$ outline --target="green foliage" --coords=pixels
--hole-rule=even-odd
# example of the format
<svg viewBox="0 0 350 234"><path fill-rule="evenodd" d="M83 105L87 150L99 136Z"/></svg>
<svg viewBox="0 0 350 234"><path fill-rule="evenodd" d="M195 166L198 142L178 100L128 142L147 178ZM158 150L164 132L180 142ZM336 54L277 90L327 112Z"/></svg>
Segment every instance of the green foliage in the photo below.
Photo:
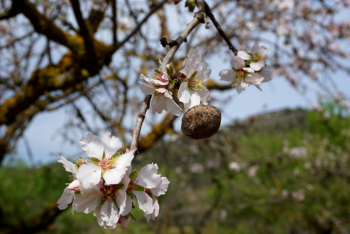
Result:
<svg viewBox="0 0 350 234"><path fill-rule="evenodd" d="M136 157L133 163L133 168L141 169L148 162L158 162L160 173L171 181L168 192L165 196L159 197L160 214L155 221L146 222L144 215L139 209L133 209L133 215L137 222L132 221L127 229L105 230L98 226L96 219L92 214L77 213L72 217L70 208L58 217L48 233L235 233L241 234L260 233L343 233L350 231L349 209L350 205L350 175L349 171L350 161L350 121L347 115L331 112L330 116L324 116L324 112L311 112L300 110L279 112L266 114L229 126L208 140L194 141L182 136L176 138L172 137L156 145L154 149ZM16 161L0 169L0 204L6 216L14 224L23 222L38 214L53 201L57 201L69 180L68 174L59 163L38 168L29 168L21 162ZM240 166L233 167L233 163ZM133 199L135 207L137 202Z"/></svg>

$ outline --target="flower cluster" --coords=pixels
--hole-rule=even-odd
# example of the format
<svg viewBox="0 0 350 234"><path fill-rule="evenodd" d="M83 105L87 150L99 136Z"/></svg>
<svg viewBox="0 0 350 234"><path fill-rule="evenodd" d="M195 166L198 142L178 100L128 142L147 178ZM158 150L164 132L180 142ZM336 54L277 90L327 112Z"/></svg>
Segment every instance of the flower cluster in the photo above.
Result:
<svg viewBox="0 0 350 234"><path fill-rule="evenodd" d="M265 46L260 46L256 42L251 49L250 53L243 51L238 51L237 56L231 59L232 70L226 69L221 71L219 75L222 78L219 80L231 82L233 87L234 85L238 93L241 93L244 89L250 85L254 85L261 90L259 84L266 82L271 80L271 72L267 71L263 71L262 69L266 64L268 50Z"/></svg>
<svg viewBox="0 0 350 234"><path fill-rule="evenodd" d="M75 164L62 157L57 161L63 164L66 171L72 173L71 178L72 181L68 184L58 202L58 209L66 209L72 202L72 215L75 212L93 213L97 220L99 225L105 228L114 229L119 222L122 228L126 228L131 220L129 219L135 219L131 212L133 205L133 201L136 200L140 209L144 211L147 222L151 217L153 220L158 216L159 210L158 197L165 194L170 183L168 179L157 174L158 168L157 164L148 164L139 171L135 170L132 171L131 164L134 157L134 150L123 153L118 151L122 145L121 141L110 133L106 132L100 140L93 134L88 134L87 138L83 137L80 141L82 148L90 159L78 158Z"/></svg>
<svg viewBox="0 0 350 234"><path fill-rule="evenodd" d="M172 114L177 116L181 114L182 110L173 99L172 92L172 88L176 83L180 83L179 91L177 96L180 102L184 103L184 108L188 109L200 104L201 103L207 106L207 103L211 98L209 90L202 84L209 79L211 73L211 69L207 69L208 65L206 62L202 62L201 54L198 49L191 49L184 63L184 67L180 72L176 72L170 65L163 64L160 60L160 70L155 70L151 78L147 78L143 74L139 75L141 79L148 83L139 82L141 83L141 91L146 95L153 95L153 98L151 102L151 108L154 115L156 111L159 115L164 110Z"/></svg>
<svg viewBox="0 0 350 234"><path fill-rule="evenodd" d="M202 57L199 50L196 48L190 50L184 63L184 67L181 71L177 72L169 65L165 64L160 61L160 70L155 70L151 78L148 78L142 74L139 77L147 83L140 82L141 86L141 91L146 95L154 95L150 105L153 113L161 114L164 110L174 115L179 116L182 110L178 104L173 100L173 91L176 86L178 88L177 97L181 103L183 103L185 109L189 109L197 105L202 104L207 105L211 97L209 90L203 85L210 77L211 69L208 69L208 63L202 61ZM256 42L252 48L250 53L243 51L238 51L238 55L231 60L232 70L226 69L221 71L219 75L222 81L230 81L240 94L243 90L250 85L254 85L261 90L259 84L271 80L271 72L261 69L265 68L268 49L263 46L260 47Z"/></svg>

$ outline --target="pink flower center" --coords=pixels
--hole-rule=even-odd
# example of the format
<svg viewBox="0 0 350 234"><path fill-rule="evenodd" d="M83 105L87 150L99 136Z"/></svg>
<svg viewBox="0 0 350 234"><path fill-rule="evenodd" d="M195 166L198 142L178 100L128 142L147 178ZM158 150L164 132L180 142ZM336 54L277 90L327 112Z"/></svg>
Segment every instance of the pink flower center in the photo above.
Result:
<svg viewBox="0 0 350 234"><path fill-rule="evenodd" d="M112 161L108 159L102 159L100 162L100 167L101 169L106 171L111 169L115 167L115 163Z"/></svg>

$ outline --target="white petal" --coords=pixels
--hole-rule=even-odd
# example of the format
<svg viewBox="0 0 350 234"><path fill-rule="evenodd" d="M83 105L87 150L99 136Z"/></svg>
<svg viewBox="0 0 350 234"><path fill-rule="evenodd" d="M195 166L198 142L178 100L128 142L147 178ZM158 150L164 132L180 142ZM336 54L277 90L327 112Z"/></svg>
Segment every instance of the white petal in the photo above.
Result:
<svg viewBox="0 0 350 234"><path fill-rule="evenodd" d="M103 177L105 181L106 185L117 184L119 184L131 164L132 161L134 157L134 154L135 150L132 150L120 156L116 162L116 166L113 169L106 171Z"/></svg>
<svg viewBox="0 0 350 234"><path fill-rule="evenodd" d="M219 73L219 76L222 78L219 80L223 81L232 82L235 77L237 73L235 71L227 69L223 70Z"/></svg>
<svg viewBox="0 0 350 234"><path fill-rule="evenodd" d="M71 204L73 200L75 193L74 191L68 190L68 188L67 186L59 199L57 203L58 204L58 208L61 210L63 210L67 208L69 204Z"/></svg>
<svg viewBox="0 0 350 234"><path fill-rule="evenodd" d="M105 224L106 223L102 220L101 215L101 207L103 206L98 206L94 211L93 215L97 218L98 224L103 227Z"/></svg>
<svg viewBox="0 0 350 234"><path fill-rule="evenodd" d="M201 99L198 93L197 92L193 92L191 95L191 104L189 108L191 108L195 106L200 104L200 101Z"/></svg>
<svg viewBox="0 0 350 234"><path fill-rule="evenodd" d="M161 195L164 195L166 192L170 183L170 182L166 177L162 177L160 182L159 183L155 188L151 189L152 194L157 197Z"/></svg>
<svg viewBox="0 0 350 234"><path fill-rule="evenodd" d="M166 98L165 102L166 106L165 110L171 114L177 116L181 115L182 109L174 102L175 101L168 98Z"/></svg>
<svg viewBox="0 0 350 234"><path fill-rule="evenodd" d="M266 71L264 70L258 73L263 77L264 77L263 83L270 81L272 78L272 73L270 71Z"/></svg>
<svg viewBox="0 0 350 234"><path fill-rule="evenodd" d="M231 62L232 67L237 70L238 69L243 68L241 67L245 67L245 63L244 60L239 57L235 56L237 57L232 58L230 62Z"/></svg>
<svg viewBox="0 0 350 234"><path fill-rule="evenodd" d="M120 214L123 213L126 207L127 197L126 192L122 190L118 190L116 193L116 201L117 205L119 208L119 212Z"/></svg>
<svg viewBox="0 0 350 234"><path fill-rule="evenodd" d="M104 147L106 158L108 158L114 154L118 149L122 147L122 143L119 138L118 138L114 136L111 137L111 133L109 132L107 132L103 134L101 140L104 146Z"/></svg>
<svg viewBox="0 0 350 234"><path fill-rule="evenodd" d="M257 42L255 42L251 49L251 54L259 54L259 46Z"/></svg>
<svg viewBox="0 0 350 234"><path fill-rule="evenodd" d="M182 82L184 83L181 83L178 93L178 98L180 102L184 103L188 103L190 99L190 95L188 87L188 83L186 82Z"/></svg>
<svg viewBox="0 0 350 234"><path fill-rule="evenodd" d="M79 180L75 180L69 184L67 188L72 191L80 191L80 187L81 185Z"/></svg>
<svg viewBox="0 0 350 234"><path fill-rule="evenodd" d="M62 163L63 166L67 172L71 172L74 176L77 172L77 169L74 164L63 157L62 157L56 156L62 159L58 160L58 162Z"/></svg>
<svg viewBox="0 0 350 234"><path fill-rule="evenodd" d="M154 114L156 113L161 114L164 109L165 111L166 107L166 103L165 103L167 98L166 98L162 95L160 96L156 96L158 97L153 96L151 101L151 105L152 113Z"/></svg>
<svg viewBox="0 0 350 234"><path fill-rule="evenodd" d="M250 64L250 66L253 70L258 71L260 71L265 65L265 61L263 60L259 60L258 62L254 62Z"/></svg>
<svg viewBox="0 0 350 234"><path fill-rule="evenodd" d="M252 57L246 52L244 51L238 51L237 56L243 59L244 60L248 60Z"/></svg>
<svg viewBox="0 0 350 234"><path fill-rule="evenodd" d="M264 61L267 57L268 51L268 50L265 46L261 46L259 49L259 54Z"/></svg>
<svg viewBox="0 0 350 234"><path fill-rule="evenodd" d="M155 90L159 93L165 94L164 95L165 97L170 99L174 99L173 98L170 94L168 90L164 88L159 88Z"/></svg>
<svg viewBox="0 0 350 234"><path fill-rule="evenodd" d="M209 79L210 77L211 71L212 71L211 69L207 69L208 65L208 63L204 62L202 64L202 68L198 73L196 77L196 79L200 79L199 78L203 79L203 81L205 81Z"/></svg>
<svg viewBox="0 0 350 234"><path fill-rule="evenodd" d="M185 60L184 65L184 70L183 68L180 72L186 75L187 77L191 77L192 76L194 72L198 71L199 68L202 62L200 51L196 48L195 49L191 49L189 53L188 54L188 59Z"/></svg>
<svg viewBox="0 0 350 234"><path fill-rule="evenodd" d="M163 74L162 80L163 79L168 81L169 80L168 75L166 69L167 64L166 64L159 59L160 66L160 70Z"/></svg>
<svg viewBox="0 0 350 234"><path fill-rule="evenodd" d="M151 218L151 216L154 221L155 219L159 214L159 204L157 199L155 198L153 198L153 212L150 214L149 214L145 212L145 216L148 223L150 219Z"/></svg>
<svg viewBox="0 0 350 234"><path fill-rule="evenodd" d="M253 85L258 85L262 82L264 78L259 74L257 73L253 73L255 74L252 74L248 76L247 77L245 80L247 83L255 84Z"/></svg>
<svg viewBox="0 0 350 234"><path fill-rule="evenodd" d="M157 173L158 168L157 164L148 164L141 169L136 179L138 182L137 184L145 188L151 189L156 187L160 182L161 180L161 176L158 174Z"/></svg>
<svg viewBox="0 0 350 234"><path fill-rule="evenodd" d="M75 199L74 200L73 207L75 211L80 212L89 213L95 210L99 205L102 199L102 194L98 191L93 189L93 191L88 193L89 194L85 196L82 194L77 195Z"/></svg>
<svg viewBox="0 0 350 234"><path fill-rule="evenodd" d="M130 181L130 179L128 175L128 170L127 170L125 175L124 175L122 180L121 181L122 184L124 184L124 186L121 190L125 191L126 192L128 186ZM131 168L131 165L130 166Z"/></svg>
<svg viewBox="0 0 350 234"><path fill-rule="evenodd" d="M132 208L132 200L128 195L126 198L126 205L123 212L122 213L123 216L125 216L129 214Z"/></svg>
<svg viewBox="0 0 350 234"><path fill-rule="evenodd" d="M138 191L133 191L133 192L137 199L139 208L145 212L150 214L151 212L152 214L154 207L153 209L153 204L152 199L149 195L144 192Z"/></svg>
<svg viewBox="0 0 350 234"><path fill-rule="evenodd" d="M244 67L246 68L243 68L243 70L249 73L255 73L255 72L252 68L248 67Z"/></svg>
<svg viewBox="0 0 350 234"><path fill-rule="evenodd" d="M87 189L90 188L95 185L98 184L101 178L101 168L100 168L96 165L90 162L87 162L87 163L80 166L78 171L76 175L76 178L82 182L82 186Z"/></svg>
<svg viewBox="0 0 350 234"><path fill-rule="evenodd" d="M205 105L207 105L207 101L211 100L211 95L209 91L206 87L202 86L204 87L200 88L202 89L196 92L200 95L200 98L201 102Z"/></svg>
<svg viewBox="0 0 350 234"><path fill-rule="evenodd" d="M84 151L85 151L87 156L90 157L94 157L100 159L98 160L102 160L104 148L102 142L94 135L90 133L87 136L87 138L83 137L80 141L81 146Z"/></svg>
<svg viewBox="0 0 350 234"><path fill-rule="evenodd" d="M149 214L145 213L145 216L148 223L150 219L151 218L151 214Z"/></svg>
<svg viewBox="0 0 350 234"><path fill-rule="evenodd" d="M158 201L155 197L153 200L153 204L154 210L152 214L152 218L154 221L157 216L158 218L159 213L159 209L160 209Z"/></svg>
<svg viewBox="0 0 350 234"><path fill-rule="evenodd" d="M146 81L149 85L154 86L152 85L157 85L161 86L164 85L168 85L169 81L168 83L167 79L165 79L167 81L163 81L165 82L156 79L150 78L145 77L142 73L140 76L140 78ZM164 79L164 77L162 78Z"/></svg>
<svg viewBox="0 0 350 234"><path fill-rule="evenodd" d="M140 88L142 92L146 95L153 95L155 91L155 88L153 87L140 82L139 83L141 84Z"/></svg>
<svg viewBox="0 0 350 234"><path fill-rule="evenodd" d="M108 198L102 206L101 209L101 219L106 222L106 226L110 226L115 227L118 222L119 218L119 214L118 209L112 200L112 199Z"/></svg>
<svg viewBox="0 0 350 234"><path fill-rule="evenodd" d="M240 79L239 79L235 85L235 87L238 93L240 93L245 90L245 88L249 85L243 81Z"/></svg>

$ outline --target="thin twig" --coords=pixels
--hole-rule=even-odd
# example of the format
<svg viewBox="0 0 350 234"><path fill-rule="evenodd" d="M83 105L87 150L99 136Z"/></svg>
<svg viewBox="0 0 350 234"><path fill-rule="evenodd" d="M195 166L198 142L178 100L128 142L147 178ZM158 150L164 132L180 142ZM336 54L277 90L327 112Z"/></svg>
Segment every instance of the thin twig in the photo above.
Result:
<svg viewBox="0 0 350 234"><path fill-rule="evenodd" d="M144 100L141 106L136 122L135 127L133 131L131 144L130 149L131 150L135 150L137 149L137 145L141 130L145 117L146 113L149 108L150 102L152 95L146 95Z"/></svg>
<svg viewBox="0 0 350 234"><path fill-rule="evenodd" d="M237 55L237 50L232 44L230 41L230 40L222 29L218 22L217 21L215 17L211 11L210 7L209 7L206 2L205 5L206 12L208 16L211 20L216 28L220 35L225 41L227 44L229 48L234 54L235 55Z"/></svg>
<svg viewBox="0 0 350 234"><path fill-rule="evenodd" d="M114 48L115 51L122 47L125 43L129 41L140 29L143 24L147 21L150 16L151 16L167 2L167 0L164 0L162 1L153 7L150 11L143 19L135 28L124 40L120 42L116 48Z"/></svg>
<svg viewBox="0 0 350 234"><path fill-rule="evenodd" d="M110 1L112 2L112 13L113 29L113 48L116 48L117 46L117 42L118 44L117 39L117 1L115 0Z"/></svg>

